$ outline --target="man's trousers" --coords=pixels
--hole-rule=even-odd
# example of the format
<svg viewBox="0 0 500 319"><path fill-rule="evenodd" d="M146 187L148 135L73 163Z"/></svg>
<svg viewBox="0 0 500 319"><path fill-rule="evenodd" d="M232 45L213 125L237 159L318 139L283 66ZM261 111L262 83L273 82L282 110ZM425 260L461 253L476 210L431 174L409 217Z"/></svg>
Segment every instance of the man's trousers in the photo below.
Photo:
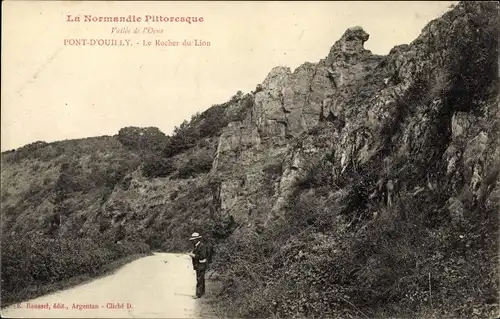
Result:
<svg viewBox="0 0 500 319"><path fill-rule="evenodd" d="M196 289L196 295L197 297L201 297L205 292L205 269L200 269L202 270L196 270L196 282L197 280Z"/></svg>

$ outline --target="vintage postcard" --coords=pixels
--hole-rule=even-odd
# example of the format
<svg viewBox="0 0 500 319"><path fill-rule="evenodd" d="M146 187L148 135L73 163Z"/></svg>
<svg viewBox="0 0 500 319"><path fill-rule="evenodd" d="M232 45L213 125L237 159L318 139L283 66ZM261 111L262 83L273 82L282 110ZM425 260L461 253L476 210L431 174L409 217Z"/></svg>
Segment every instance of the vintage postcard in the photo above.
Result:
<svg viewBox="0 0 500 319"><path fill-rule="evenodd" d="M499 7L497 2L280 1L2 1L1 192L1 317L8 318L493 318L499 317L498 235L500 138L498 47Z"/></svg>

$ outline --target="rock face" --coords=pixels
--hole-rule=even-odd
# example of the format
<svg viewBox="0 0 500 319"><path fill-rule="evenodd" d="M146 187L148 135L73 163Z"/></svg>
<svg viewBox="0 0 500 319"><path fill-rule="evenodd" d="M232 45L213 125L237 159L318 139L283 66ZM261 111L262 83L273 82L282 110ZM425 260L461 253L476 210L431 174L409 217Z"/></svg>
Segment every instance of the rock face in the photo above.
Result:
<svg viewBox="0 0 500 319"><path fill-rule="evenodd" d="M485 178L486 171L494 171L498 161L492 130L498 118L498 103L483 95L484 101L469 101L464 110L453 99L455 80L451 78L463 59L454 42L480 41L479 30L473 23L482 23L495 30L495 22L485 17L488 5L463 3L453 10L426 26L419 37L409 45L395 46L388 56L377 56L362 47L370 35L360 27L349 28L332 47L327 57L317 63L305 63L292 72L288 67L276 67L270 72L255 94L255 104L244 122L245 134L252 142L232 145L227 151L233 154L238 153L236 162L253 163L253 167L261 167L272 157L281 158L283 175L277 185L272 207L279 209L293 188L294 182L306 169L307 163L328 153L333 153L333 170L336 177L369 161L376 155L387 152L387 171L381 173L392 176L390 163L396 156L420 158L424 163L431 156L435 162L445 161L448 175L458 174L466 179L456 183L466 182L474 198L480 196L481 181ZM248 198L236 196L237 190L229 185L235 184L228 174L222 184L221 199L232 202L232 214L244 218ZM317 140L323 139L322 143L308 143L310 130L325 125L329 128ZM228 144L227 139L234 139L236 123L222 133L218 144ZM472 103L481 103L481 114L472 114ZM261 186L247 183L246 189L256 190ZM219 164L228 155L218 152ZM497 75L498 64L488 66ZM293 147L294 140L301 140L300 147ZM469 76L476 77L475 70L468 70ZM494 91L492 75L488 86Z"/></svg>
<svg viewBox="0 0 500 319"><path fill-rule="evenodd" d="M243 303L237 311L254 314L252 310L265 308L270 316L289 317L323 317L345 307L328 298L329 308L325 304L324 295L343 295L372 317L498 317L498 271L498 266L492 261L498 253L500 142L500 114L498 56L499 6L490 2L463 2L454 9L428 24L411 44L395 46L387 56L377 56L362 47L369 37L366 31L358 27L350 28L332 47L326 58L316 63L305 63L293 71L283 67L274 68L258 87L252 111L244 121L246 130L256 130L260 137L254 146L233 144L231 149L232 163L244 163L237 174L221 172L221 210L235 217L237 223L247 226L246 230L239 228L226 247L236 265L228 269L227 274L236 273L246 267L266 272L260 276L249 271L246 284L231 285L231 277L224 282L233 289L226 293L231 305ZM429 297L422 294L424 285L443 298L439 305L429 306ZM227 154L218 152L219 164L226 162ZM228 132L220 137L219 144L233 134ZM402 282L412 277L410 286Z"/></svg>
<svg viewBox="0 0 500 319"><path fill-rule="evenodd" d="M383 85L383 75L389 72L378 66L385 58L373 55L362 46L368 39L368 34L359 26L347 30L340 40L333 45L327 57L317 63L304 63L293 72L288 67L274 67L258 87L254 100L254 104L246 119L239 123L233 123L221 134L217 156L218 168L229 162L245 163L261 169L271 159L286 158L286 154L291 151L290 144L292 140L303 138L303 134L321 124L333 122L336 129L332 133L338 135L338 130L345 126L347 118L361 115L355 107L346 107L350 95L357 94L356 90L368 79L374 90ZM275 210L280 208L295 180L301 171L300 167L288 168L289 163L284 163L284 172L281 182L274 184L277 203L265 208ZM236 191L230 186L222 188L221 197L236 203L231 213L240 217L248 216L246 205L247 198L242 198L239 205L235 195ZM346 165L353 150L347 150L339 153L342 165ZM363 132L359 131L353 147L362 148ZM346 135L343 142L346 148L351 147L352 141ZM245 184L255 190L259 189L260 185ZM234 184L229 175L224 183ZM295 155L293 161L300 162L300 155ZM313 152L324 152L322 148L316 148ZM374 79L373 73L375 68L378 78ZM362 156L367 156L366 145ZM234 143L241 139L243 143ZM236 161L233 157L238 153ZM245 164L245 170L250 168ZM369 116L374 117L373 111ZM334 141L329 136L330 142Z"/></svg>

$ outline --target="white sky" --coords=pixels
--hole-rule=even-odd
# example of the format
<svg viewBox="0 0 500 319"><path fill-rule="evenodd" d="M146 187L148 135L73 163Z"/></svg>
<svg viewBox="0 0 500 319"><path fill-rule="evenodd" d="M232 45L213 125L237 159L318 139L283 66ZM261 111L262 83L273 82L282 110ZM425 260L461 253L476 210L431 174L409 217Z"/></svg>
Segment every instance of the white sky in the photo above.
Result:
<svg viewBox="0 0 500 319"><path fill-rule="evenodd" d="M443 14L454 1L432 2L284 2L149 2L143 1L109 2L4 1L2 11L2 87L1 110L1 150L5 151L39 140L49 142L59 140L116 134L120 128L127 126L156 126L169 135L184 119L215 104L225 102L240 89L246 94L264 80L270 69L278 65L286 65L293 69L305 62L317 62L328 54L330 48L349 27L361 25L370 36L364 47L376 54L387 54L394 45L408 43L415 39L427 23ZM178 15L203 16L205 21L197 24L173 23L157 23L148 25L163 30L163 34L129 34L113 35L110 28L117 26L143 29L147 23L102 23L66 22L66 14L76 15ZM132 39L133 47L91 47L63 46L63 39L80 38ZM166 40L201 39L210 41L211 47L146 47L136 44L146 40L153 41L157 39Z"/></svg>

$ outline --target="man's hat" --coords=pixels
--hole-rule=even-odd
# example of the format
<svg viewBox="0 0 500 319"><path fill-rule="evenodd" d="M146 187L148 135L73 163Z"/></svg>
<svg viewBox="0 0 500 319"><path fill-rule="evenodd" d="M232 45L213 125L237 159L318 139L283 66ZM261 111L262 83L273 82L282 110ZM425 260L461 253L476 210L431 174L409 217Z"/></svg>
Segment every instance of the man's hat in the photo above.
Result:
<svg viewBox="0 0 500 319"><path fill-rule="evenodd" d="M195 232L191 235L191 238L189 239L190 241L202 238L202 237L199 233Z"/></svg>

